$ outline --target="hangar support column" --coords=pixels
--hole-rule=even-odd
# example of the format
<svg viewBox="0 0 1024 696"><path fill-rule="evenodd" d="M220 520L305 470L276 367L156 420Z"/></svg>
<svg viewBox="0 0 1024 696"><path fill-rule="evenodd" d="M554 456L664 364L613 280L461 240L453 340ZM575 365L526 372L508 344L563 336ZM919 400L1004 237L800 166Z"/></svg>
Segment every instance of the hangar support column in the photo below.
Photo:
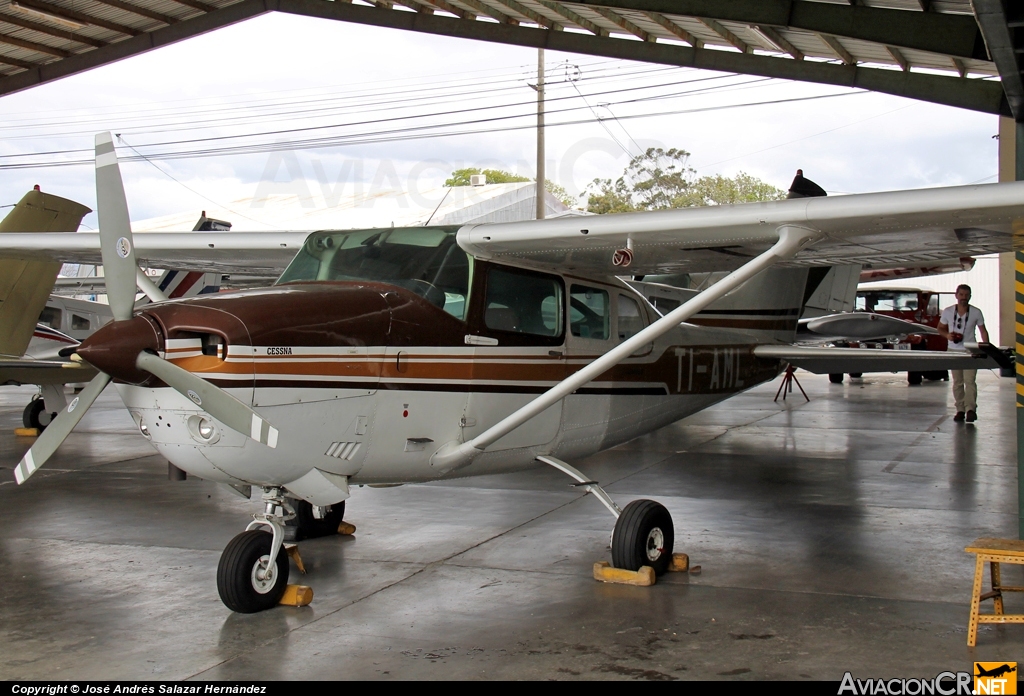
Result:
<svg viewBox="0 0 1024 696"><path fill-rule="evenodd" d="M1024 540L1024 252L1003 253L1000 258L1000 345L1009 345L1011 341L1015 347L1016 361L1016 415L1018 490L1018 537ZM1024 180L1024 125L1008 117L999 117L999 181Z"/></svg>

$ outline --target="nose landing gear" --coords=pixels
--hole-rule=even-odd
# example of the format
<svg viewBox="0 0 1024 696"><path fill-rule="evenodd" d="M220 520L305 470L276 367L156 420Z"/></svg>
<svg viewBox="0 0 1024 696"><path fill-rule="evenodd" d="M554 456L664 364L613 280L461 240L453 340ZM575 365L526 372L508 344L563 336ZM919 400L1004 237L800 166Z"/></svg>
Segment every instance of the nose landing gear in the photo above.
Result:
<svg viewBox="0 0 1024 696"><path fill-rule="evenodd" d="M294 510L279 488L265 488L262 498L265 504L265 512L256 514L246 530L232 539L223 552L218 565L217 579L218 591L223 602L230 610L242 613L253 613L268 609L278 604L287 587L289 568L287 555L280 553L282 548L285 522L295 517ZM259 527L270 527L269 534Z"/></svg>

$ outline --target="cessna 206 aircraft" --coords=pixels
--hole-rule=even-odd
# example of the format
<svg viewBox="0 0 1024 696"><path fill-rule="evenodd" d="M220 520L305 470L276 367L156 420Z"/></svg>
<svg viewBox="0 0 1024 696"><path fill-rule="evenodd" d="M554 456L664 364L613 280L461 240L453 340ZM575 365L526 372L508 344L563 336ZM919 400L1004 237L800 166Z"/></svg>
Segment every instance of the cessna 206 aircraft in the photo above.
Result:
<svg viewBox="0 0 1024 696"><path fill-rule="evenodd" d="M222 601L235 612L255 612L275 605L285 589L290 567L281 549L285 522L295 518L308 535L337 527L352 485L406 483L513 471L544 463L563 471L600 500L616 518L611 546L613 565L635 570L646 564L663 573L673 552L674 528L668 509L653 500L637 500L620 509L601 487L569 464L680 419L778 375L787 362L820 372L907 369L905 352L792 346L810 275L835 264L919 263L1012 249L1012 230L1024 222L1024 183L789 200L731 206L500 224L313 232L304 236L294 258L274 286L132 307L140 276L115 149L109 133L96 140L96 173L102 259L113 320L78 346L77 355L99 373L40 436L15 469L17 483L24 483L54 452L111 380L143 435L178 468L247 493L258 486L266 509L228 544L219 562L217 584ZM617 275L727 272L726 276L663 316ZM996 367L991 357L914 351L914 367ZM0 238L0 256L44 257L54 243L26 235L18 247ZM183 253L200 259L199 244ZM170 262L186 268L180 254Z"/></svg>

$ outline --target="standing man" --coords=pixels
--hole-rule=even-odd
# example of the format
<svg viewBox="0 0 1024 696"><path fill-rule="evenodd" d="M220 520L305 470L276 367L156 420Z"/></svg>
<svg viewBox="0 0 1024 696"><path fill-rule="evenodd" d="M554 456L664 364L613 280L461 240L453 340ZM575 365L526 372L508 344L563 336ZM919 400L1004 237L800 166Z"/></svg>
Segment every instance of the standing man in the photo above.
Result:
<svg viewBox="0 0 1024 696"><path fill-rule="evenodd" d="M982 340L989 343L989 336L981 310L969 304L972 293L970 286L962 284L957 287L955 295L958 303L943 310L938 327L939 333L949 341L948 350L953 351L966 351L964 341L975 342L975 328L980 329ZM976 379L977 369L971 370L952 370L953 392L956 409L954 421L961 422L974 422L977 418L977 390Z"/></svg>

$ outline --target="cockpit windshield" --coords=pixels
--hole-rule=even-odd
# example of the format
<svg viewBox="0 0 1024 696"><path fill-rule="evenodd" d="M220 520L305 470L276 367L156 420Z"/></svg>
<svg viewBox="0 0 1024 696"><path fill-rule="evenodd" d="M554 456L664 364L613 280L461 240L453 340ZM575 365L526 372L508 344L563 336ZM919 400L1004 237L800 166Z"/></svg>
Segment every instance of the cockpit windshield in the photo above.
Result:
<svg viewBox="0 0 1024 696"><path fill-rule="evenodd" d="M307 238L302 248L279 279L276 284L304 281L332 281L363 280L392 284L414 292L460 320L465 319L471 270L471 259L456 243L455 233L458 228L454 227L425 227L315 232Z"/></svg>

